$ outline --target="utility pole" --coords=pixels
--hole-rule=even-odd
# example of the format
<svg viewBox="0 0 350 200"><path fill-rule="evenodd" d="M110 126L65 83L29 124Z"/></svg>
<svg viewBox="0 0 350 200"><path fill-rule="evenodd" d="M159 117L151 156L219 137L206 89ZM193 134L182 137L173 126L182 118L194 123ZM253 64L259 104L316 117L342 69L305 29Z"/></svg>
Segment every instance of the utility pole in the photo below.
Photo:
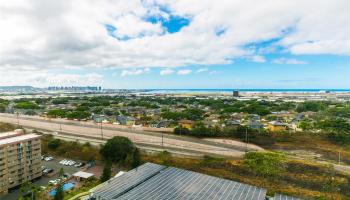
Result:
<svg viewBox="0 0 350 200"><path fill-rule="evenodd" d="M19 127L19 115L18 110L16 114L17 118L17 124Z"/></svg>
<svg viewBox="0 0 350 200"><path fill-rule="evenodd" d="M248 132L246 127L246 135L245 133L246 137L246 152L248 152Z"/></svg>
<svg viewBox="0 0 350 200"><path fill-rule="evenodd" d="M102 122L101 120L101 124L100 128L101 132L101 137L103 141L103 129Z"/></svg>
<svg viewBox="0 0 350 200"><path fill-rule="evenodd" d="M162 149L163 147L164 149L163 144L163 131L161 136L162 136L161 138L162 140Z"/></svg>
<svg viewBox="0 0 350 200"><path fill-rule="evenodd" d="M61 123L59 124L60 134L62 134L62 124Z"/></svg>

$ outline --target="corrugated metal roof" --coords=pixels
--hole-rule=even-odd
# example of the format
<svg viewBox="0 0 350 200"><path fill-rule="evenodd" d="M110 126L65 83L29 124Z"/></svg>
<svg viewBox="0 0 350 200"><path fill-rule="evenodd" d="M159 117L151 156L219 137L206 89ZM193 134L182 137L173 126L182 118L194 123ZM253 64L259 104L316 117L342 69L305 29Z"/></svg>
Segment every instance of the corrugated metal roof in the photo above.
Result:
<svg viewBox="0 0 350 200"><path fill-rule="evenodd" d="M299 198L293 197L280 194L275 194L274 199L275 200L302 200Z"/></svg>
<svg viewBox="0 0 350 200"><path fill-rule="evenodd" d="M159 174L153 177L127 193L116 199L120 200L125 199L194 199L203 200L226 199L234 199L238 200L242 199L260 200L265 199L266 190L261 188L219 178L181 169L171 167L166 169Z"/></svg>
<svg viewBox="0 0 350 200"><path fill-rule="evenodd" d="M113 180L94 193L94 197L105 199L141 199L145 200L162 199L186 199L209 200L219 199L252 200L261 200L265 199L266 193L266 189L261 188L211 176L173 167L161 168L160 165L155 165L147 162L145 165L140 166L137 173L133 170ZM139 170L146 168L152 168L155 167L152 174L145 170ZM133 176L140 176L144 178L138 178ZM133 181L133 179L137 179L137 181ZM124 178L123 176L127 174Z"/></svg>
<svg viewBox="0 0 350 200"><path fill-rule="evenodd" d="M141 183L142 183L151 177L158 173L163 169L166 167L159 165L151 163L146 163L142 165L126 173L125 173L118 177L113 178L103 184L106 184L102 187L96 190L93 194L96 197L103 199L112 199L120 196Z"/></svg>

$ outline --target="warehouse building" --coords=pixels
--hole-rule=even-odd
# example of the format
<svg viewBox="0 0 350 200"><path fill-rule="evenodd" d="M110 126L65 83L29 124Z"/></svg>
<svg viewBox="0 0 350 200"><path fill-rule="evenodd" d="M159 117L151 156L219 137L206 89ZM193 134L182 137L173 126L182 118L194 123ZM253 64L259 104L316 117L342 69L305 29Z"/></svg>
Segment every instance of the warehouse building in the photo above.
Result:
<svg viewBox="0 0 350 200"><path fill-rule="evenodd" d="M41 177L41 143L40 136L35 134L23 134L23 130L17 130L13 132L0 133L0 194L5 194L9 191L7 190L17 186L18 186L25 182Z"/></svg>

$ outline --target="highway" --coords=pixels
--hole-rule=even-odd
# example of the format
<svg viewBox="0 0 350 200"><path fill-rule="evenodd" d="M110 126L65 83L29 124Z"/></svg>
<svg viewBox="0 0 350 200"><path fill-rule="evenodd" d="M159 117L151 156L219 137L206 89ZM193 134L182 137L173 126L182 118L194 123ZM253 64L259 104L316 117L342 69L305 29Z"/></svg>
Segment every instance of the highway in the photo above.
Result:
<svg viewBox="0 0 350 200"><path fill-rule="evenodd" d="M246 146L246 144L241 142L234 145L221 143L189 137L179 136L168 134L164 134L156 132L147 132L135 130L111 124L96 124L92 122L85 122L60 119L47 119L36 116L18 116L14 114L8 114L0 113L0 122L12 123L13 124L18 124L26 128L40 130L50 132L57 132L59 136L72 140L84 140L86 141L93 140L102 142L115 136L122 136L127 137L142 149L165 150L172 152L182 152L194 155L213 155L225 157L240 157L244 154L246 150L261 150L261 149L252 145Z"/></svg>

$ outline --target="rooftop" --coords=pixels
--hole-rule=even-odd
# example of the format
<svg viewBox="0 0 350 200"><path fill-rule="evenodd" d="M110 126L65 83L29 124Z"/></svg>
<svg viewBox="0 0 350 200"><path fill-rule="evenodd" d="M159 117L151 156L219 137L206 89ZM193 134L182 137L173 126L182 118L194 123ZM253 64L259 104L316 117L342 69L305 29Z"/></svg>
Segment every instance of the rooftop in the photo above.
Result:
<svg viewBox="0 0 350 200"><path fill-rule="evenodd" d="M8 132L0 133L0 139L3 139L16 136L19 135L21 135L21 133L14 131L10 131L12 132Z"/></svg>
<svg viewBox="0 0 350 200"><path fill-rule="evenodd" d="M145 200L150 199L199 199L203 200L222 199L242 199L261 200L265 199L266 193L266 189L261 188L211 176L190 171L173 167L167 167L160 165L150 163L146 163L118 177L112 178L101 187L97 189L93 192L93 196L100 200L119 199L141 199Z"/></svg>
<svg viewBox="0 0 350 200"><path fill-rule="evenodd" d="M95 175L94 174L86 172L80 171L77 172L73 174L74 177L78 177L86 179L91 177Z"/></svg>
<svg viewBox="0 0 350 200"><path fill-rule="evenodd" d="M275 200L302 200L299 198L293 197L279 194L275 194L274 199Z"/></svg>
<svg viewBox="0 0 350 200"><path fill-rule="evenodd" d="M21 135L8 138L2 139L0 141L0 146L8 144L15 143L28 140L35 139L35 138L39 138L41 137L40 135L32 134L24 134L26 135Z"/></svg>
<svg viewBox="0 0 350 200"><path fill-rule="evenodd" d="M278 121L272 121L268 123L275 126L287 126L283 123Z"/></svg>

